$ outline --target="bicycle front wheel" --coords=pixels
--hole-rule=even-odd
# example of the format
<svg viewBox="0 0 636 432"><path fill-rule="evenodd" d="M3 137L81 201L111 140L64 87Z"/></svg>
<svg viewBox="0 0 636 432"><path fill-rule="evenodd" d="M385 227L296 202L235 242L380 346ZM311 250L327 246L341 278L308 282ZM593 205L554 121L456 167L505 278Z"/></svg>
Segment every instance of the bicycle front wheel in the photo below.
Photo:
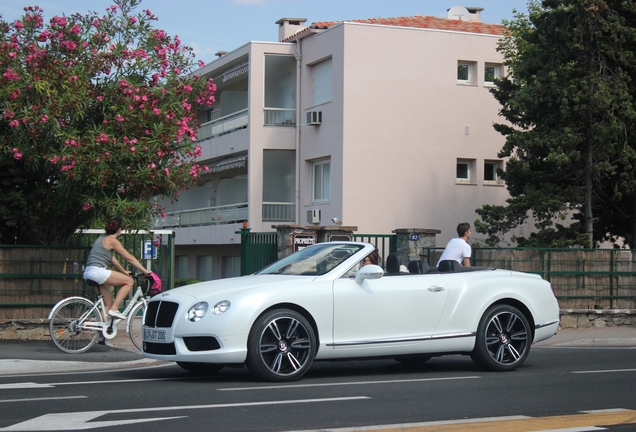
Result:
<svg viewBox="0 0 636 432"><path fill-rule="evenodd" d="M143 342L143 324L144 302L140 301L135 304L129 314L129 317L127 321L127 331L134 345L141 351Z"/></svg>
<svg viewBox="0 0 636 432"><path fill-rule="evenodd" d="M100 314L91 301L81 298L71 298L58 304L51 313L49 327L51 339L58 348L67 353L81 353L86 351L93 346L99 335L98 331L84 327L84 322L103 322Z"/></svg>

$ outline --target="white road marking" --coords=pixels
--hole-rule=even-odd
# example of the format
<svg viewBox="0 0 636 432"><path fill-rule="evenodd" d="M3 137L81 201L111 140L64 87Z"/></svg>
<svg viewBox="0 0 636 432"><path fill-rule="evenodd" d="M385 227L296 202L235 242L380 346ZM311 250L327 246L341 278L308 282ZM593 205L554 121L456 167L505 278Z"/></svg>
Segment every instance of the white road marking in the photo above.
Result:
<svg viewBox="0 0 636 432"><path fill-rule="evenodd" d="M114 410L48 414L4 428L0 428L0 431L41 431L64 430L83 430L101 427L107 427L182 418L187 416L161 417L124 420L94 422L93 419L106 415L115 414L135 413L139 412L144 413L162 411L160 412L200 409L233 408L237 407L279 405L310 403L334 402L372 399L365 396L290 400L219 404L200 405L190 406L172 406Z"/></svg>
<svg viewBox="0 0 636 432"><path fill-rule="evenodd" d="M0 403L23 402L45 401L52 400L61 400L76 399L87 398L87 396L70 396L68 397L54 397L38 398L18 399L0 400Z"/></svg>
<svg viewBox="0 0 636 432"><path fill-rule="evenodd" d="M0 384L0 390L5 390L24 389L47 388L53 388L54 386L50 384L42 384L30 382L26 382L22 383L18 383Z"/></svg>
<svg viewBox="0 0 636 432"><path fill-rule="evenodd" d="M472 379L480 379L480 376L468 376L464 377L431 378L401 380L388 380L366 381L342 382L333 383L299 384L277 385L251 387L227 388L219 388L218 391L233 391L256 390L283 389L318 387L343 386L378 384L410 383L437 381Z"/></svg>
<svg viewBox="0 0 636 432"><path fill-rule="evenodd" d="M616 369L614 370L606 370L586 371L574 371L571 373L576 374L584 374L605 373L626 372L636 372L636 369Z"/></svg>

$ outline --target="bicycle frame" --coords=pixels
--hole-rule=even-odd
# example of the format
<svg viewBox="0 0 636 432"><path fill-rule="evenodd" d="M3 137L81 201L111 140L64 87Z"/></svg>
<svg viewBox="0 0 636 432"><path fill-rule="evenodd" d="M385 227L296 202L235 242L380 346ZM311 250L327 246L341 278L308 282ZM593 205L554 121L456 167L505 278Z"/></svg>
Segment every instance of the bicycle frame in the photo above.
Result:
<svg viewBox="0 0 636 432"><path fill-rule="evenodd" d="M114 320L108 317L103 300L103 296L100 294L92 307L85 312L77 321L77 327L98 332L101 331L103 336L107 339L111 339L115 337L117 333L117 327L113 325ZM147 305L147 301L142 291L141 286L137 283L137 288L128 305L122 313L126 318L126 331L128 332L130 321L133 317L128 315L133 308L140 301L144 303L144 310ZM99 310L102 319L106 318L106 321L98 322L85 320L96 310ZM55 309L54 306L48 319L51 319L51 315ZM66 301L74 297L70 297L62 301ZM77 296L76 298L86 299L86 298Z"/></svg>

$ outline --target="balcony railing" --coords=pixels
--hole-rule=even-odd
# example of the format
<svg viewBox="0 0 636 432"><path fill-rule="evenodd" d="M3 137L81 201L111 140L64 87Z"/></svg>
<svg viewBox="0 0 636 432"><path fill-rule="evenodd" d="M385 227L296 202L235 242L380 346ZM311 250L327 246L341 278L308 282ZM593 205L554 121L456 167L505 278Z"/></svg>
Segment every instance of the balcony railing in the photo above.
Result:
<svg viewBox="0 0 636 432"><path fill-rule="evenodd" d="M201 140L221 135L236 130L244 128L248 125L248 109L244 109L203 124L200 127L198 133L198 139Z"/></svg>
<svg viewBox="0 0 636 432"><path fill-rule="evenodd" d="M154 228L181 227L226 224L247 221L248 215L248 207L246 203L237 204L172 212L167 213L166 217L161 217L154 220Z"/></svg>
<svg viewBox="0 0 636 432"><path fill-rule="evenodd" d="M280 222L295 222L295 203L277 202L264 202L262 206L262 211L263 215L262 217L263 221Z"/></svg>
<svg viewBox="0 0 636 432"><path fill-rule="evenodd" d="M264 125L287 126L296 126L296 109L270 108L265 108L264 111Z"/></svg>
<svg viewBox="0 0 636 432"><path fill-rule="evenodd" d="M168 212L165 217L154 218L153 225L154 229L211 225L231 224L248 220L248 207L247 203L236 204L171 212ZM295 222L295 204L283 202L267 202L262 205L263 217L263 221L274 222Z"/></svg>

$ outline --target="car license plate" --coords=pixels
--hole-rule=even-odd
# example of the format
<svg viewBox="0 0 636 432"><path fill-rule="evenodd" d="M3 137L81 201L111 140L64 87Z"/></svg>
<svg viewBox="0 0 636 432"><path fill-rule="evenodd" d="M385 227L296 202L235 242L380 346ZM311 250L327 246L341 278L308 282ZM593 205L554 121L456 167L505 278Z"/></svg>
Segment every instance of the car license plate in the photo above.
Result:
<svg viewBox="0 0 636 432"><path fill-rule="evenodd" d="M144 333L143 338L144 341L155 342L165 342L166 340L166 331L164 330L148 329L144 329Z"/></svg>

